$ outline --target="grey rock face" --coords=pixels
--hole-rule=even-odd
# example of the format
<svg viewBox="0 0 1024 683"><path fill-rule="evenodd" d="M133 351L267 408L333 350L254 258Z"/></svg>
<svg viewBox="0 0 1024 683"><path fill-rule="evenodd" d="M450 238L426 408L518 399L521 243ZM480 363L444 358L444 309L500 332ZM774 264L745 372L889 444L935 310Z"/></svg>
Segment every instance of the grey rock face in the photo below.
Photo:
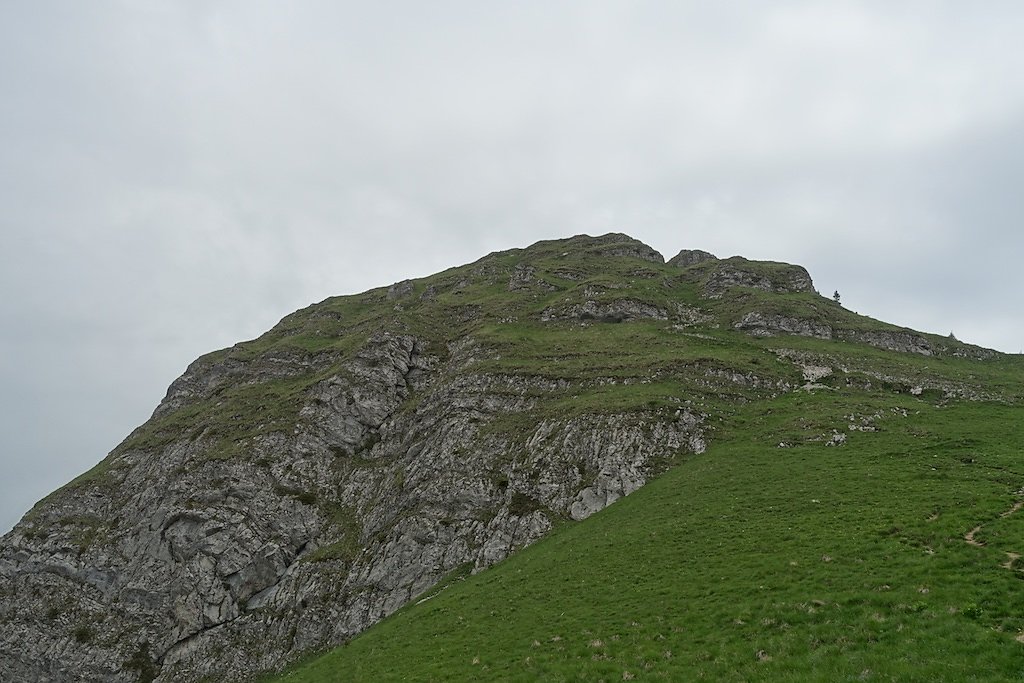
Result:
<svg viewBox="0 0 1024 683"><path fill-rule="evenodd" d="M404 280L389 286L387 293L387 298L390 300L400 299L408 296L412 294L414 287L412 280Z"/></svg>
<svg viewBox="0 0 1024 683"><path fill-rule="evenodd" d="M638 243L635 245L621 245L603 250L606 255L641 259L655 263L663 263L664 259L662 255L654 249L642 244Z"/></svg>
<svg viewBox="0 0 1024 683"><path fill-rule="evenodd" d="M508 290L518 290L527 288L534 279L535 270L532 266L520 264L513 271L508 284Z"/></svg>
<svg viewBox="0 0 1024 683"><path fill-rule="evenodd" d="M525 264L518 264L513 270L509 279L508 286L508 290L513 291L521 291L531 289L535 287L545 291L554 291L554 287L540 278L535 277L535 267Z"/></svg>
<svg viewBox="0 0 1024 683"><path fill-rule="evenodd" d="M791 317L761 313L755 311L746 314L733 326L755 336L771 336L777 334L789 334L812 337L823 339L832 339L834 330L828 325Z"/></svg>
<svg viewBox="0 0 1024 683"><path fill-rule="evenodd" d="M573 304L545 309L541 314L541 320L545 321L560 320L569 320L609 322L621 322L634 319L647 319L666 320L668 315L665 310L646 303L634 300L620 300L607 303L602 303L588 300L580 304Z"/></svg>
<svg viewBox="0 0 1024 683"><path fill-rule="evenodd" d="M684 268L704 262L718 260L715 255L705 251L699 250L687 250L683 249L675 256L667 261L667 265Z"/></svg>
<svg viewBox="0 0 1024 683"><path fill-rule="evenodd" d="M634 258L656 263L664 263L664 258L659 252L647 245L627 235L620 233L611 233L595 238L587 238L591 245L590 250L595 253L605 256Z"/></svg>
<svg viewBox="0 0 1024 683"><path fill-rule="evenodd" d="M933 347L923 336L910 332L877 330L869 331L847 330L835 330L828 324L797 318L763 313L754 311L746 314L734 324L735 328L746 332L754 336L772 336L778 334L788 334L826 339L840 339L865 343L885 350L924 355L933 355Z"/></svg>
<svg viewBox="0 0 1024 683"><path fill-rule="evenodd" d="M741 259L730 259L718 262L707 278L704 288L705 295L709 298L721 298L727 290L736 287L746 287L774 293L787 293L814 292L813 280L803 267L794 265L782 265L769 271L762 271L754 264Z"/></svg>
<svg viewBox="0 0 1024 683"><path fill-rule="evenodd" d="M239 445L219 443L214 426L185 431L163 444L116 449L98 473L46 499L0 543L0 681L156 681L240 680L251 673L278 667L302 652L342 642L391 613L453 571L466 567L479 571L543 536L558 518L583 519L646 483L669 454L702 452L701 416L682 410L675 414L588 415L541 423L525 433L501 431L494 421L531 410L546 393L567 390L569 382L470 372L481 353L469 339L443 349L428 349L414 335L381 331L341 361L314 353L264 354L245 362L211 356L196 362L172 387L154 415L170 418L197 405L215 405L220 391L322 375L302 392L291 432L258 430Z"/></svg>
<svg viewBox="0 0 1024 683"><path fill-rule="evenodd" d="M933 351L932 347L926 339L920 335L909 332L889 331L853 331L842 334L843 338L868 344L882 349L894 351L914 353L927 356L932 355Z"/></svg>

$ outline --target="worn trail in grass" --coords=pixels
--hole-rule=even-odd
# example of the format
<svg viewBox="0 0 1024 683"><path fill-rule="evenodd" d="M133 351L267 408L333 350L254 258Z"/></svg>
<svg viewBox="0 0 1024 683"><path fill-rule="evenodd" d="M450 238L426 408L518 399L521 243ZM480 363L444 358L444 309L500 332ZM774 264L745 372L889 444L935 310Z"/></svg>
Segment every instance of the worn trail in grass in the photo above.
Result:
<svg viewBox="0 0 1024 683"><path fill-rule="evenodd" d="M1024 469L1016 444L1024 443L1024 409L977 403L940 407L904 396L867 399L862 395L831 396L828 402L800 392L738 412L713 447L583 523L563 529L498 566L406 608L345 646L286 675L281 680L298 682L411 680L609 681L632 680L1010 680L1024 678L1024 647L1015 637L1024 630L1024 585L1012 554L1024 548L1024 514L1000 514L1019 505ZM813 431L828 426L845 431L848 423L870 413L874 432L849 431L845 445L827 447L827 430L817 442ZM807 438L786 449L777 444L801 431ZM972 537L981 545L967 543L964 535L981 523Z"/></svg>

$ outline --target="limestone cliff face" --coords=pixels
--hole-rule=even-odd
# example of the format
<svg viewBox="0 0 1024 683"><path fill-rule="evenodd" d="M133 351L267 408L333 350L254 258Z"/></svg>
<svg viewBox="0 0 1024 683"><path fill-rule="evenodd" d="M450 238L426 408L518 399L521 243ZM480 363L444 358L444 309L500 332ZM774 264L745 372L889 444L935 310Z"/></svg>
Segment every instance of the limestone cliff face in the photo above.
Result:
<svg viewBox="0 0 1024 683"><path fill-rule="evenodd" d="M799 363L786 360L731 367L718 335L741 330L828 337L829 322L806 323L797 314L765 316L747 309L714 309L732 289L805 294L814 290L803 268L690 255L670 265L653 249L621 234L548 242L488 257L437 276L318 304L288 317L260 339L200 358L173 384L151 418L94 469L39 503L0 544L0 680L25 682L238 680L281 666L302 653L345 641L445 579L484 569L561 525L584 519L643 485L678 458L702 453L712 428L708 405L797 389L803 382ZM659 343L631 349L634 329ZM686 350L706 342L707 352Z"/></svg>

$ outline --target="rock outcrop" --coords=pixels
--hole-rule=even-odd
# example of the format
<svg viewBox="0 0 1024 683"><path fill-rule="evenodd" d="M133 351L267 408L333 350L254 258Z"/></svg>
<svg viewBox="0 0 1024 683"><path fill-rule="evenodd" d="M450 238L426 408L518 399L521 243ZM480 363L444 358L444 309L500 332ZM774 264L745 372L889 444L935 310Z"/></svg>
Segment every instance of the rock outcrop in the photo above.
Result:
<svg viewBox="0 0 1024 683"><path fill-rule="evenodd" d="M543 321L560 320L570 320L608 322L614 323L637 319L643 319L666 320L668 316L666 310L640 301L623 299L605 303L589 300L579 304L571 304L552 307L544 310L539 318Z"/></svg>
<svg viewBox="0 0 1024 683"><path fill-rule="evenodd" d="M620 257L632 258L659 264L665 263L664 257L656 250L641 242L619 233L613 233L597 239L597 245L591 250L595 253L608 257Z"/></svg>
<svg viewBox="0 0 1024 683"><path fill-rule="evenodd" d="M908 331L879 329L875 330L862 330L834 329L830 324L810 319L752 311L743 315L741 319L735 323L734 327L754 336L773 336L779 334L787 334L824 339L838 339L863 343L885 350L929 356L935 353L932 344L922 335ZM949 355L968 355L958 349Z"/></svg>
<svg viewBox="0 0 1024 683"><path fill-rule="evenodd" d="M875 330L867 331L844 331L840 336L845 339L865 343L881 349L906 353L914 353L927 356L934 354L931 344L921 335L907 331Z"/></svg>
<svg viewBox="0 0 1024 683"><path fill-rule="evenodd" d="M708 261L709 270L704 282L704 294L709 298L721 298L728 290L738 287L745 287L773 293L814 293L813 280L803 267L786 264L777 264L772 268L765 268L763 264L736 257L724 260Z"/></svg>
<svg viewBox="0 0 1024 683"><path fill-rule="evenodd" d="M676 256L666 262L668 265L681 268L685 268L694 265L708 261L713 261L718 260L715 255L705 251L699 250L687 250L683 249Z"/></svg>
<svg viewBox="0 0 1024 683"><path fill-rule="evenodd" d="M833 331L830 325L809 320L783 315L769 314L753 311L745 314L739 321L734 324L735 328L756 336L771 336L777 334L788 334L826 339L833 339Z"/></svg>

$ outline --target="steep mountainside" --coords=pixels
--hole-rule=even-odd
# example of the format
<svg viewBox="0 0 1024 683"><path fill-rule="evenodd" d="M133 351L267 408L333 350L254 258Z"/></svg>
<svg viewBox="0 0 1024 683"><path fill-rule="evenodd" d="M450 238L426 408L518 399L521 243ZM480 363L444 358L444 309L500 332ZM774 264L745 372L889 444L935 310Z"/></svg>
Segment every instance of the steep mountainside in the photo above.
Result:
<svg viewBox="0 0 1024 683"><path fill-rule="evenodd" d="M0 544L0 681L154 681L240 680L356 635L444 579L477 572L560 527L585 519L728 433L741 408L785 397L810 386L947 401L955 399L1020 401L1021 385L1007 374L1008 358L990 351L866 319L817 294L804 268L684 251L666 263L659 253L625 235L550 241L494 255L431 277L322 302L290 315L262 337L200 358L172 386L155 412L99 465L39 503ZM826 431L791 436L841 444L846 433Z"/></svg>

